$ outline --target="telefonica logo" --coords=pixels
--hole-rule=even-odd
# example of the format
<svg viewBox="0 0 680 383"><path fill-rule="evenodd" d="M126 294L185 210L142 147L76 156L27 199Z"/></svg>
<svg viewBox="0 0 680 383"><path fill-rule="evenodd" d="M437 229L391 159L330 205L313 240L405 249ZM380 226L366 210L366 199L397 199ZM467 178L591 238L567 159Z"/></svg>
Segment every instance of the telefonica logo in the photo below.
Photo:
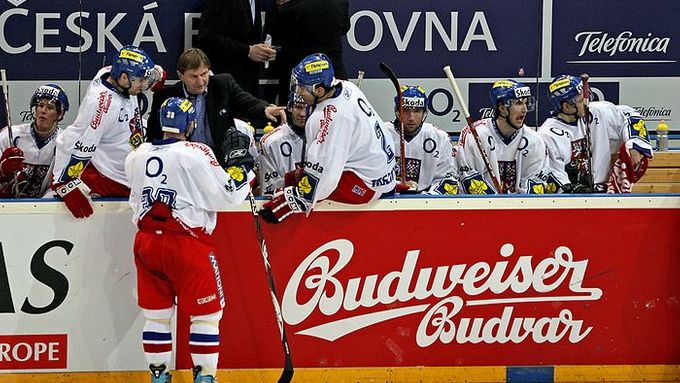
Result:
<svg viewBox="0 0 680 383"><path fill-rule="evenodd" d="M636 36L630 31L623 31L616 35L611 35L607 32L601 31L584 31L576 34L574 39L582 45L577 57L582 57L585 55L604 55L610 58L606 60L574 61L568 61L572 63L578 62L583 63L664 63L676 62L676 60L615 60L617 55L633 53L637 55L648 53L667 53L668 47L671 41L671 37L661 37L648 33L644 36Z"/></svg>

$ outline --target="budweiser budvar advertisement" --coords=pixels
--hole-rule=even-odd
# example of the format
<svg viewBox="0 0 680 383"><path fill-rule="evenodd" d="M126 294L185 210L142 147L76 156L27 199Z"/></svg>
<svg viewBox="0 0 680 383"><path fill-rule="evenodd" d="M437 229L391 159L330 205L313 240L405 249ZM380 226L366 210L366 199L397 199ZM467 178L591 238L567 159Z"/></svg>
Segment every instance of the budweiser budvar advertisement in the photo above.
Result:
<svg viewBox="0 0 680 383"><path fill-rule="evenodd" d="M680 226L677 209L529 209L517 210L481 209L477 210L410 210L347 212L326 211L293 218L281 225L266 225L264 229L295 366L306 367L434 366L616 364L680 364L679 292L680 254L670 243L673 229ZM219 258L227 302L222 326L221 361L222 368L280 367L282 356L279 336L252 221L247 213L232 213L218 225ZM187 350L179 352L178 367L191 366Z"/></svg>

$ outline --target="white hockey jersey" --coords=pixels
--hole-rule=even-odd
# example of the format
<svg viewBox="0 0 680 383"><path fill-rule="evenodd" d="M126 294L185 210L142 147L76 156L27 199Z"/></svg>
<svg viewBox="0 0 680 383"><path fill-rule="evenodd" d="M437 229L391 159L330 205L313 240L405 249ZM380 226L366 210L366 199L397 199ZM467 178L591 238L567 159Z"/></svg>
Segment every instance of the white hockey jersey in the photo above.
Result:
<svg viewBox="0 0 680 383"><path fill-rule="evenodd" d="M409 141L405 141L406 180L417 182L417 192L429 192L435 194L458 194L458 187L456 178L458 174L458 169L450 139L447 133L430 123L424 122L416 135ZM393 122L385 122L386 128L390 133L395 144L395 153L396 161L395 172L399 180L401 172L401 152L399 128L394 126Z"/></svg>
<svg viewBox="0 0 680 383"><path fill-rule="evenodd" d="M384 193L394 190L395 184L395 175L394 171L395 159L394 143L383 122L364 94L350 81L338 81L335 94L330 98L318 103L306 122L307 152L304 181L306 175L308 184L300 188L303 197L312 207L317 201L325 199L335 190L344 171L352 171L365 182L367 186L375 192L373 199L377 199Z"/></svg>
<svg viewBox="0 0 680 383"><path fill-rule="evenodd" d="M546 185L539 176L547 167L547 159L545 145L537 133L525 125L509 138L505 138L496 127L494 119L488 118L477 121L473 126L478 134L484 150L488 157L493 173L503 190L501 194L544 194ZM466 193L473 194L499 194L485 165L482 155L469 126L466 126L461 133L457 150L457 158L460 174L459 179Z"/></svg>
<svg viewBox="0 0 680 383"><path fill-rule="evenodd" d="M57 140L57 149L53 174L55 183L60 183L79 177L85 167L90 163L103 175L125 186L129 186L124 169L125 158L129 152L140 145L143 141L137 96L125 96L119 93L105 80L109 76L110 66L101 69L90 84L81 104L75 121L60 134Z"/></svg>
<svg viewBox="0 0 680 383"><path fill-rule="evenodd" d="M243 167L232 167L229 174L220 166L212 150L206 144L168 139L159 144L145 143L128 155L125 161L125 171L130 182L131 190L129 201L133 211L132 221L136 224L150 209L155 201L159 200L171 207L174 217L180 220L187 226L193 228L202 228L206 234L211 234L216 225L217 212L237 205L244 201L250 190L249 182L254 176L252 170L246 174Z"/></svg>
<svg viewBox="0 0 680 383"><path fill-rule="evenodd" d="M305 147L304 132L302 135L298 134L291 128L289 124L283 124L265 135L260 139L261 153L259 159L262 190L262 194L272 194L276 188L280 188L284 187L284 175L288 172L301 167Z"/></svg>
<svg viewBox="0 0 680 383"><path fill-rule="evenodd" d="M590 124L590 138L586 140L586 125L582 118L571 124L556 117L550 117L541 126L538 131L547 146L549 158L549 166L551 175L549 183L554 181L557 186L549 186L549 190L558 189L563 185L570 183L585 183L588 179L589 166L591 162L593 169L593 180L598 189L602 189L607 181L611 170L612 156L617 154L621 145L625 144L627 149L634 148L647 157L652 157L652 149L647 131L642 116L632 108L624 105L618 106L606 101L597 101L589 103L589 109L593 116L593 120ZM567 166L574 171L571 181L565 168ZM592 153L592 160L588 161L588 152L589 142Z"/></svg>
<svg viewBox="0 0 680 383"><path fill-rule="evenodd" d="M39 149L31 122L26 124L12 126L13 144L23 151L25 159L24 164L24 168L17 177L17 181L19 184L19 198L41 198L49 188L50 182L50 177L49 170L55 156L56 138L61 130L57 128L52 136L44 140L44 145ZM0 131L0 154L10 146L8 131L7 126ZM1 190L12 190L14 180L12 179L5 184L0 183L0 197L4 194ZM4 197L10 197L9 194Z"/></svg>

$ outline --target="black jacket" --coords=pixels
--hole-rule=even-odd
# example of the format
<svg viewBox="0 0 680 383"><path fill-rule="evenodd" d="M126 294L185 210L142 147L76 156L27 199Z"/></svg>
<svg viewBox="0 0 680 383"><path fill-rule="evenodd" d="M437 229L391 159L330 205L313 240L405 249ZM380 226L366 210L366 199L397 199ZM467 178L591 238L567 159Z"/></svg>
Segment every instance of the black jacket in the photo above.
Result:
<svg viewBox="0 0 680 383"><path fill-rule="evenodd" d="M234 125L233 117L245 117L261 119L265 118L264 110L269 104L264 100L258 99L242 89L230 74L219 74L210 77L206 99L206 115L214 144L212 148L219 161L223 161L224 155L222 148L226 130ZM151 109L147 124L146 141L163 138L163 133L160 126L159 113L161 104L170 97L186 97L183 87L183 83L180 81L155 93L154 94ZM220 110L227 111L220 116Z"/></svg>
<svg viewBox="0 0 680 383"><path fill-rule="evenodd" d="M249 46L255 44L263 42L260 11L261 11L261 0L255 0L255 20L253 24L249 0L206 0L200 19L197 47L203 50L211 60L211 68L214 73L231 73L241 87L252 94L257 96L258 76L263 64L248 59Z"/></svg>

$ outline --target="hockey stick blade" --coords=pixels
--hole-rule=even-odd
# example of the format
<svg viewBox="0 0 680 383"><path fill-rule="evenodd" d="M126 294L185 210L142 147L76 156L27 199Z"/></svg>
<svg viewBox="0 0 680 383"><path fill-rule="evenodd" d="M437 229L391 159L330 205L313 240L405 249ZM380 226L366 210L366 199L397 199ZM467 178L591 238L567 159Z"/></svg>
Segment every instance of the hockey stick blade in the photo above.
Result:
<svg viewBox="0 0 680 383"><path fill-rule="evenodd" d="M285 357L284 368L280 377L277 382L280 383L290 383L294 374L292 359L285 329L277 292L272 268L270 264L266 241L262 233L259 214L258 215L256 202L252 190L248 195L251 211L255 221L256 234L259 244L268 281L271 296L276 318L280 333L282 345Z"/></svg>

